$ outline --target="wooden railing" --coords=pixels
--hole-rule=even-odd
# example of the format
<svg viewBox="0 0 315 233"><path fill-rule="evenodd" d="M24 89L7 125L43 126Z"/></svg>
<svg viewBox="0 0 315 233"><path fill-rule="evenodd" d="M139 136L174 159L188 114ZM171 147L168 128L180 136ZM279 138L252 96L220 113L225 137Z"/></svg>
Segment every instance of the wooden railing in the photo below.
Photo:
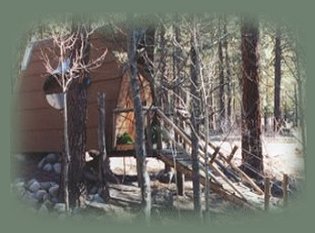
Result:
<svg viewBox="0 0 315 233"><path fill-rule="evenodd" d="M210 142L208 142L208 146L213 150L212 155L209 151L207 156L211 157L210 162L209 160L208 166L218 173L231 187L233 189L242 197L244 197L234 186L228 178L214 165L215 163L220 165L220 167L225 167L216 157L217 154L225 162L230 165L233 170L242 177L242 179L250 185L258 194L263 195L264 193L253 181L250 177L249 177L241 170L231 161L238 147L234 146L229 156L226 157L221 151L220 153L220 148L216 146ZM191 138L183 132L184 131L174 124L172 120L167 117L161 110L157 108L156 111L161 120L173 128L173 129L190 148L192 145ZM204 142L204 135L199 136L199 152L204 163L204 161L206 155L202 149L206 146L201 144ZM169 138L173 141L175 139Z"/></svg>

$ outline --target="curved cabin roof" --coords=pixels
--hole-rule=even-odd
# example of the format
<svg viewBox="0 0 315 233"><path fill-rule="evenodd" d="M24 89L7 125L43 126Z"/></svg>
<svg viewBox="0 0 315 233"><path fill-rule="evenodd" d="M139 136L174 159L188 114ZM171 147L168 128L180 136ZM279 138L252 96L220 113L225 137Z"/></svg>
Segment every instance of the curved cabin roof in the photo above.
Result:
<svg viewBox="0 0 315 233"><path fill-rule="evenodd" d="M55 49L52 40L46 40L33 42L33 44L26 69L21 72L17 97L18 102L17 106L17 137L14 141L16 142L13 149L20 152L41 152L62 151L63 139L63 121L61 112L51 107L46 100L43 88L44 83L47 77L47 73L44 66L41 50ZM87 149L94 149L98 148L97 141L98 114L97 105L97 92L106 92L106 141L109 151L113 141L115 124L121 124L116 127L125 130L130 131L130 126L133 122L133 118L128 122L129 126L122 126L122 120L118 117L113 120L113 110L119 105L120 108L128 107L132 106L128 74L125 70L124 65L119 61L115 55L115 51L124 52L125 48L121 47L122 41L116 44L117 38L106 38L100 34L95 33L91 36L90 43L91 41L90 59L94 59L98 57L103 53L105 49L108 49L105 59L100 67L90 72L92 82L88 89L87 143ZM152 101L148 83L141 75L140 77L142 88L142 96L148 104ZM57 62L55 62L52 67L57 67ZM131 136L134 133L130 132Z"/></svg>

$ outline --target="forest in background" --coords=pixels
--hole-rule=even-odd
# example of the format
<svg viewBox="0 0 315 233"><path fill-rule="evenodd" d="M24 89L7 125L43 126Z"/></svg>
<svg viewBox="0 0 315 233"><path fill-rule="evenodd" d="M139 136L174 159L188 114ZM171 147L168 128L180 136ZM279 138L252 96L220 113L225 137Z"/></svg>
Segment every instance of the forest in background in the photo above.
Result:
<svg viewBox="0 0 315 233"><path fill-rule="evenodd" d="M241 103L241 37L240 32L241 16L237 15L217 14L200 14L195 16L197 31L197 41L200 52L201 70L212 107L210 121L211 132L229 132L231 128L236 130L240 125ZM259 61L259 86L262 117L268 121L263 121L265 131L273 131L273 118L281 118L291 126L299 126L303 110L298 108L303 106L304 92L305 73L304 68L304 53L302 47L299 43L298 30L280 21L274 22L264 17L259 17L259 36L258 51ZM149 16L139 14L136 20L144 32L149 27L154 28L154 44L146 45L154 50L154 61L146 61L148 65L154 63L151 71L153 76L162 89L173 91L174 81L184 89L189 85L189 67L190 35L192 28L190 14L165 14ZM29 42L49 38L53 32L70 33L72 18L69 16L61 19L47 19L33 25L32 29L27 31L21 41L19 52L14 71L18 73L21 67L24 53ZM93 19L89 16L87 24L99 32L104 28L113 27L113 32L121 27L124 31L128 26L125 20L127 14L108 14L103 18ZM127 51L117 51L116 56L123 62L127 61ZM12 75L12 81L14 89L15 80L18 75ZM181 64L175 67L179 60ZM144 57L143 52L140 56Z"/></svg>

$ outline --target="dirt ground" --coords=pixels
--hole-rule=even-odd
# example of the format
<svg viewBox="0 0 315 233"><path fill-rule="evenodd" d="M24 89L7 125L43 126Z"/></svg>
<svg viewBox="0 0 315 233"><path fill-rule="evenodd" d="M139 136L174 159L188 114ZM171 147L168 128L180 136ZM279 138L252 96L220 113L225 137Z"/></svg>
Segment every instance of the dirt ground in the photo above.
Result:
<svg viewBox="0 0 315 233"><path fill-rule="evenodd" d="M141 203L141 192L137 185L136 172L136 159L132 157L127 157L123 158L110 158L110 164L112 172L127 182L119 185L111 184L110 189L110 194L112 198L109 204L96 203L92 203L89 209L95 209L97 213L103 212L104 207L108 212L109 205L112 218L116 221L116 215L120 215L119 219L131 221L139 216ZM188 216L188 219L193 210L193 198L192 183L189 179L184 182L185 189L185 196L180 196L176 195L176 187L175 183L161 183L157 178L158 173L166 167L163 162L155 158L147 158L147 169L151 178L152 204L152 215L159 218L164 222L173 221L177 221L180 216ZM293 137L281 137L263 137L262 141L264 158L265 172L271 176L281 180L284 173L292 177L300 179L304 179L304 160L301 146ZM26 159L16 159L21 162L15 165L12 174L12 182L17 177L22 177L26 181L34 178L41 182L46 181L50 181L59 182L59 177L48 172L39 171L36 166L41 159L39 155L32 155ZM215 193L210 193L210 209L212 214L228 216L235 208L232 204L224 200ZM235 144L240 148L240 138L235 137L228 138L223 142L218 138L213 137L210 141L221 147L221 151L228 155ZM237 165L241 165L241 152L239 148L234 157L233 160ZM202 186L202 195L201 202L203 210L205 205L204 190ZM172 218L165 217L166 212L171 213Z"/></svg>
<svg viewBox="0 0 315 233"><path fill-rule="evenodd" d="M304 159L302 151L302 145L295 139L291 137L286 137L276 136L274 137L262 137L262 142L264 161L265 173L280 180L282 179L283 173L293 177L304 178ZM111 158L110 160L111 168L114 173L122 175L124 174L129 175L136 175L136 159L132 157L128 157L126 158ZM241 149L241 143L239 138L226 139L226 141L222 142L215 138L210 141L221 147L221 151L228 155L236 144ZM156 158L147 158L147 168L149 173L154 173L158 172L164 168L164 163ZM238 149L232 161L238 165L241 165L241 150Z"/></svg>

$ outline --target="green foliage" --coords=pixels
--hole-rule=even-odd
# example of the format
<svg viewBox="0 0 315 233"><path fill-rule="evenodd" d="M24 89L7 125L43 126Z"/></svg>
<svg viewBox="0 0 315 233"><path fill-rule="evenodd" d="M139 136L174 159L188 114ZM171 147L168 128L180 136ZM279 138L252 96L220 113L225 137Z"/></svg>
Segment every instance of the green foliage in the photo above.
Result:
<svg viewBox="0 0 315 233"><path fill-rule="evenodd" d="M117 144L129 144L129 145L134 143L133 140L130 135L126 132L121 135L118 135L117 138Z"/></svg>

